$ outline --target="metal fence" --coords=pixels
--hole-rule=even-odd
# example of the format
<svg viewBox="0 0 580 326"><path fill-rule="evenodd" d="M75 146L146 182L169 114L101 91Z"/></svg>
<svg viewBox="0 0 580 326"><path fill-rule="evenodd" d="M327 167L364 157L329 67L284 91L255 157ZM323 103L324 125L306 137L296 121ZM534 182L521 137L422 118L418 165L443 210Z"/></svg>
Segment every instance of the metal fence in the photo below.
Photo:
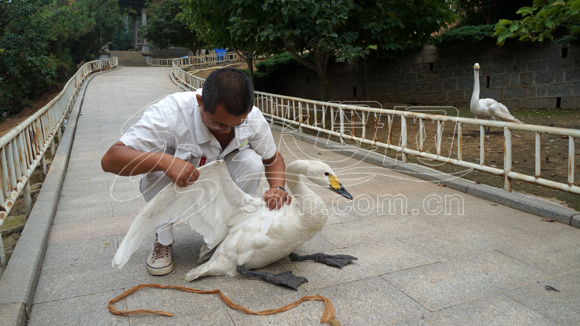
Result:
<svg viewBox="0 0 580 326"><path fill-rule="evenodd" d="M99 60L85 63L67 83L59 94L46 105L6 134L0 138L1 185L0 206L0 228L14 205L17 198L22 194L26 212L29 213L31 209L31 199L29 179L40 162L42 164L43 174L47 173L45 158L45 154L49 147L53 156L55 151L55 136L60 140L62 123L69 115L84 81L93 73L102 69L118 66L118 59L114 57L109 59ZM0 270L7 265L0 235Z"/></svg>
<svg viewBox="0 0 580 326"><path fill-rule="evenodd" d="M279 122L289 126L293 126L300 130L307 129L338 137L341 142L350 141L387 150L392 150L399 154L402 162L407 162L409 155L428 160L455 165L503 177L504 190L511 191L513 179L580 195L580 187L575 184L574 170L575 158L575 140L580 138L580 130L496 121L415 112L411 110L426 110L457 109L453 107L401 107L402 111L326 102L279 95L255 91L255 104L272 123ZM542 177L542 152L541 135L557 135L568 140L568 153L566 162L558 162L567 165L567 182L560 182ZM533 174L513 171L512 131L533 133L535 141L534 163L535 167ZM486 163L486 134L485 127L495 127L503 129L503 168ZM464 153L464 129L468 126L478 128L479 146L479 156L471 161L466 159ZM203 79L192 75L181 69L175 64L173 68L174 75L190 89L196 89L203 86ZM443 155L442 148L451 144L442 140L445 123L452 124L453 131L454 149L447 155ZM409 121L418 122L414 145L409 142ZM426 121L436 124L433 137L427 134ZM426 149L426 139L434 138L434 153ZM399 126L399 139L393 139L394 127ZM380 129L379 124L388 126Z"/></svg>
<svg viewBox="0 0 580 326"><path fill-rule="evenodd" d="M166 59L156 58L152 58L150 64L153 66L162 66L171 67L174 59Z"/></svg>
<svg viewBox="0 0 580 326"><path fill-rule="evenodd" d="M197 65L206 65L227 62L234 62L242 60L236 52L228 52L224 53L216 54L216 53L198 56L191 56L183 58L161 59L151 58L151 65L156 66L164 66L171 67L174 63L180 67L185 67Z"/></svg>

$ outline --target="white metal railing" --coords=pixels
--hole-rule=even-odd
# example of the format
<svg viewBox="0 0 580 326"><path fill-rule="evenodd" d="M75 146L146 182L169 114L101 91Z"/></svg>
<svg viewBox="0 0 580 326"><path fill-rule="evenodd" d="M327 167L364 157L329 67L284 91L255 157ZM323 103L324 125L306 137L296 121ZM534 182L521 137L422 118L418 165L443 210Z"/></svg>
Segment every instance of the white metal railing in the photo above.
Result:
<svg viewBox="0 0 580 326"><path fill-rule="evenodd" d="M55 136L60 140L62 122L66 119L74 105L75 101L84 81L93 73L100 70L118 65L117 57L107 59L92 61L84 64L66 84L61 92L45 106L0 138L1 185L0 198L0 227L1 227L19 195L22 193L26 211L31 212L31 200L29 178L38 165L42 163L44 176L46 173L46 164L44 156L49 146L53 155L55 150ZM7 266L0 234L0 268Z"/></svg>
<svg viewBox="0 0 580 326"><path fill-rule="evenodd" d="M219 54L214 53L205 55L197 56L190 56L183 58L162 59L152 58L151 61L151 65L158 66L164 66L171 67L174 63L180 67L184 67L198 65L203 65L219 63L226 62L234 62L242 60L237 53L232 51L232 52L221 53Z"/></svg>
<svg viewBox="0 0 580 326"><path fill-rule="evenodd" d="M265 116L271 118L272 122L277 121L300 128L305 128L339 137L341 141L350 140L395 151L401 154L403 162L407 162L409 155L460 166L504 177L504 190L512 191L512 180L519 180L568 192L580 194L580 187L574 184L574 165L575 139L580 137L580 130L532 125L430 114L403 110L390 110L324 102L260 92L255 92L255 105L260 108ZM543 178L541 174L541 142L539 137L543 134L563 136L568 137L567 184ZM535 175L528 175L512 171L512 130L532 132L535 136ZM503 129L504 145L503 155L504 159L503 169L486 165L485 134L485 127L498 127ZM463 129L465 125L479 126L480 145L479 162L470 162L463 159ZM445 122L453 123L457 140L457 157L453 158L442 154L443 128ZM438 125L434 136L436 153L430 153L424 150L424 141L426 137L425 121L433 121ZM417 146L413 149L408 143L409 136L407 119L417 119L419 123L419 132ZM388 138L386 142L378 141L379 119L386 116ZM396 119L400 119L400 139L396 144L392 142L393 123ZM374 133L367 135L367 126L371 118L374 122ZM447 107L409 107L406 109L444 109Z"/></svg>
<svg viewBox="0 0 580 326"><path fill-rule="evenodd" d="M403 107L408 110L392 110L318 101L279 95L255 91L255 104L272 123L278 122L297 127L301 132L304 128L339 137L341 141L351 140L364 144L395 151L400 154L403 162L408 162L408 155L464 167L504 177L504 191L512 191L512 180L519 180L538 185L576 194L580 194L580 187L574 184L575 140L580 138L580 130L468 118L432 114L409 111L408 109L450 109L455 107ZM542 177L541 138L542 134L563 136L568 138L567 172L567 183L559 182ZM512 134L514 130L535 133L535 170L533 175L512 171ZM486 165L485 134L485 127L498 127L503 129L504 140L503 159L503 168ZM464 141L463 130L465 126L479 126L479 155L478 162L467 161L463 154ZM446 122L454 124L454 134L457 143L456 158L449 155L442 155L443 129ZM173 72L177 79L191 89L202 88L204 80L181 69L174 63ZM436 123L435 140L435 154L425 150L426 129L425 121ZM418 141L414 149L408 143L409 137L407 119L419 120ZM387 137L386 142L378 140L379 120L386 115ZM392 142L393 124L396 118L400 121L400 140L396 143ZM367 134L368 126L372 126L373 132Z"/></svg>
<svg viewBox="0 0 580 326"><path fill-rule="evenodd" d="M175 59L170 58L170 59L152 58L150 64L153 66L162 66L171 67L172 65L172 61Z"/></svg>
<svg viewBox="0 0 580 326"><path fill-rule="evenodd" d="M176 79L182 83L183 85L192 90L195 90L203 87L204 79L201 78L189 73L176 64L173 64L172 71Z"/></svg>

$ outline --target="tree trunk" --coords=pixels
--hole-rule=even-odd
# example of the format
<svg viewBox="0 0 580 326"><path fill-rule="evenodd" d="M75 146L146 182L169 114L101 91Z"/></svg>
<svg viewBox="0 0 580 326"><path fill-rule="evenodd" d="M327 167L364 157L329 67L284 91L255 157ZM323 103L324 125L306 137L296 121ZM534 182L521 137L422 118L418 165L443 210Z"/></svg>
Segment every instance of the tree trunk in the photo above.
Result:
<svg viewBox="0 0 580 326"><path fill-rule="evenodd" d="M329 101L329 91L327 73L327 66L330 55L326 54L322 55L316 46L311 49L315 54L315 64L310 63L301 57L289 44L286 38L283 35L281 38L286 48L292 55L296 60L306 67L314 71L316 71L320 79L321 84L322 96L323 101Z"/></svg>
<svg viewBox="0 0 580 326"><path fill-rule="evenodd" d="M316 71L319 77L321 85L322 95L322 101L329 101L330 97L329 96L329 89L328 82L327 69L328 55L321 55L319 51L315 48L315 61Z"/></svg>
<svg viewBox="0 0 580 326"><path fill-rule="evenodd" d="M363 57L359 58L355 61L360 73L362 98L365 102L369 100L367 89L367 76L368 78L367 71L367 62L368 56Z"/></svg>
<svg viewBox="0 0 580 326"><path fill-rule="evenodd" d="M254 91L256 88L253 70L253 60L254 54L250 52L244 52L244 59L247 65L248 74L254 88Z"/></svg>

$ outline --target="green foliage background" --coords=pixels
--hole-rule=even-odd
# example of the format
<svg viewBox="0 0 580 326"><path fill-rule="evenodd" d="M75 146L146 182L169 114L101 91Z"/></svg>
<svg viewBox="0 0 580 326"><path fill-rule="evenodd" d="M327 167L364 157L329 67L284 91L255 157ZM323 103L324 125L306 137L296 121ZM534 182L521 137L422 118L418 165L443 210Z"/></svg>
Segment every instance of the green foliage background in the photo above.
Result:
<svg viewBox="0 0 580 326"><path fill-rule="evenodd" d="M0 1L0 115L4 116L18 113L37 96L48 89L51 85L68 80L76 71L79 64L97 58L100 50L107 42L112 41L116 31L121 27L122 15L115 0L83 0L71 1L70 6L68 0L27 0L7 1Z"/></svg>

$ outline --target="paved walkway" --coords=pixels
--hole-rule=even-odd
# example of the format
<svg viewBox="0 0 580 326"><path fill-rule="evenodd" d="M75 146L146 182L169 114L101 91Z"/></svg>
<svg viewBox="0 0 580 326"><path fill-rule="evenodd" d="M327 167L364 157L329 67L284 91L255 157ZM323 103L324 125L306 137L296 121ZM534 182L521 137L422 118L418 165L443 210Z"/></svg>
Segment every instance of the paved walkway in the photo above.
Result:
<svg viewBox="0 0 580 326"><path fill-rule="evenodd" d="M343 325L411 325L424 324L447 325L572 325L580 322L580 230L563 224L541 222L538 217L330 152L296 140L290 135L275 133L286 162L301 158L316 158L328 162L337 172L343 184L356 197L353 202L337 201L329 190L320 193L333 213L322 232L297 250L301 254L317 252L351 254L360 259L341 270L310 262L295 263L284 259L264 269L273 272L289 270L310 280L297 292L244 277L208 277L189 283L184 281L183 275L193 267L203 240L186 226L176 227L175 270L165 277L150 277L144 266L151 239L146 240L123 269L111 268L111 262L118 245L144 202L137 190L138 178L117 178L100 170L100 157L140 115L139 110L158 98L180 90L169 80L167 68L125 68L94 77L86 93L67 173L34 299L29 325L317 325L323 308L321 302L307 302L288 312L270 316L251 316L227 308L216 296L198 295L169 290L145 289L115 304L118 309L155 309L175 312L174 318L148 315L114 316L107 309L107 301L133 286L144 283L176 284L206 290L219 288L235 302L254 310L277 308L306 295L321 294L330 298ZM388 194L399 195L399 203L388 207Z"/></svg>

